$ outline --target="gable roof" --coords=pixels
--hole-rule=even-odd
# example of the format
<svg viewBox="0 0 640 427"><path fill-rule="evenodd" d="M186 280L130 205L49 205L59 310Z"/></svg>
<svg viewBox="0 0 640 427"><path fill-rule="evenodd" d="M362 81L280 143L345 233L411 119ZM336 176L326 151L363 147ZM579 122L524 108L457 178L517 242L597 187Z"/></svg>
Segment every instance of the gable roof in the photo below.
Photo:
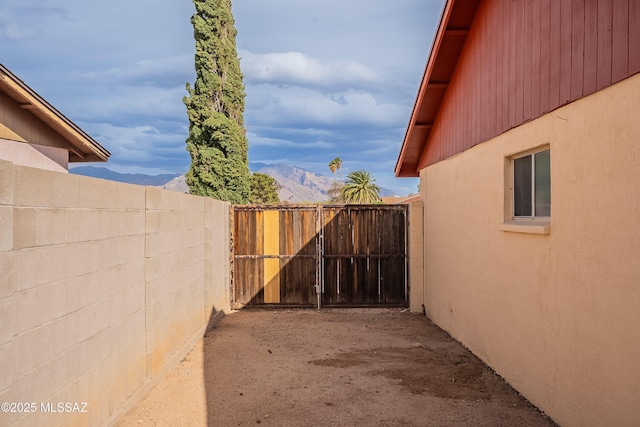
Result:
<svg viewBox="0 0 640 427"><path fill-rule="evenodd" d="M395 169L395 176L400 177L415 177L419 176L418 164L420 155L427 140L448 86L477 10L480 0L447 0L444 6L442 14L425 69Z"/></svg>
<svg viewBox="0 0 640 427"><path fill-rule="evenodd" d="M57 110L5 67L0 63L0 90L16 101L21 108L27 110L68 141L73 147L70 152L69 162L85 162L106 161L111 154L95 140Z"/></svg>

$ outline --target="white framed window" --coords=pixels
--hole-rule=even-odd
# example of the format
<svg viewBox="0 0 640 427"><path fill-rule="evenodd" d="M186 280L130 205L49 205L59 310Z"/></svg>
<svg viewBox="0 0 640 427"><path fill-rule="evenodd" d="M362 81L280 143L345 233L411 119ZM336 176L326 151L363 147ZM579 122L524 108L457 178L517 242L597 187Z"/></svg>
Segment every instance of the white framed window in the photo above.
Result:
<svg viewBox="0 0 640 427"><path fill-rule="evenodd" d="M512 157L512 217L514 220L523 219L534 219L549 220L551 216L551 185L550 150L548 147L538 151Z"/></svg>
<svg viewBox="0 0 640 427"><path fill-rule="evenodd" d="M504 222L498 227L503 231L510 232L549 235L551 228L551 169L550 148L548 144L504 157L505 164L504 183Z"/></svg>

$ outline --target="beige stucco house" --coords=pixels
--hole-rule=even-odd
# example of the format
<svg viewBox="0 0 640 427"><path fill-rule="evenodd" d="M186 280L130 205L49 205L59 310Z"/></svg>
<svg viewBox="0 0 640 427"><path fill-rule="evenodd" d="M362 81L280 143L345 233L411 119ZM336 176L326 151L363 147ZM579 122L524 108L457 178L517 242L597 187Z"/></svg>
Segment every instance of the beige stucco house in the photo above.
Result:
<svg viewBox="0 0 640 427"><path fill-rule="evenodd" d="M411 215L421 227L412 227L412 310L420 310L423 303L428 316L492 367L527 398L563 426L640 426L640 163L640 0L576 1L447 0L445 5L396 166L396 176L419 176L423 210Z"/></svg>
<svg viewBox="0 0 640 427"><path fill-rule="evenodd" d="M63 172L67 172L69 162L103 162L108 160L110 153L91 137L52 106L0 63L0 160L6 160L18 165Z"/></svg>

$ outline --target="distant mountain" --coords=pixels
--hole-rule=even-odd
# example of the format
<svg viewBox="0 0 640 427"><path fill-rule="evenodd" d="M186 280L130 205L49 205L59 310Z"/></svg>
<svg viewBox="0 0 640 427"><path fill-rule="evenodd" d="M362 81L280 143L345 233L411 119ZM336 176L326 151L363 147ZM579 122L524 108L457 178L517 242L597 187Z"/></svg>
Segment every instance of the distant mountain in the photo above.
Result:
<svg viewBox="0 0 640 427"><path fill-rule="evenodd" d="M180 174L161 174L157 175L135 174L122 174L103 167L85 166L76 167L68 170L70 173L80 175L104 179L120 182L148 186L163 186L175 178L180 176Z"/></svg>
<svg viewBox="0 0 640 427"><path fill-rule="evenodd" d="M250 168L253 172L257 172L269 175L277 181L282 187L279 192L279 197L282 202L296 203L307 202L320 202L328 200L327 192L334 182L334 178L318 175L314 173L291 165L285 164L268 165L262 164L255 168L256 164L250 164Z"/></svg>
<svg viewBox="0 0 640 427"><path fill-rule="evenodd" d="M162 186L162 188L166 190L189 194L190 190L186 182L184 175L179 175L173 179Z"/></svg>
<svg viewBox="0 0 640 427"><path fill-rule="evenodd" d="M287 164L268 165L263 163L256 163L250 162L249 166L251 171L267 174L275 179L282 187L279 192L280 201L288 203L324 202L329 199L327 193L334 181L333 177L324 176ZM189 189L186 184L184 175L176 174L162 174L153 176L144 174L122 174L103 167L81 166L70 169L70 173L121 182L149 186L157 186L167 190L185 193L189 193ZM381 187L381 197L394 196L393 192Z"/></svg>
<svg viewBox="0 0 640 427"><path fill-rule="evenodd" d="M287 164L268 165L259 163L250 163L250 171L255 172L264 173L274 178L282 187L278 194L282 202L296 203L307 202L326 202L329 198L327 193L334 181L333 177L324 176ZM391 191L381 187L381 196L391 196L395 194Z"/></svg>

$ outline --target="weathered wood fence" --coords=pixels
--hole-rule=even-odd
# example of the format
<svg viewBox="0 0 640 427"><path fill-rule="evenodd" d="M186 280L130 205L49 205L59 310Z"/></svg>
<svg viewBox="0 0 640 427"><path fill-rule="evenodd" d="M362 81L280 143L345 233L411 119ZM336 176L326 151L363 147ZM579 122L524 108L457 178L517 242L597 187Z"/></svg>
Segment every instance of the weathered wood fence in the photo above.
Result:
<svg viewBox="0 0 640 427"><path fill-rule="evenodd" d="M275 304L311 306L320 302L322 306L341 306L408 305L407 254L407 205L401 205L305 205L301 206L234 206L232 218L232 307Z"/></svg>

